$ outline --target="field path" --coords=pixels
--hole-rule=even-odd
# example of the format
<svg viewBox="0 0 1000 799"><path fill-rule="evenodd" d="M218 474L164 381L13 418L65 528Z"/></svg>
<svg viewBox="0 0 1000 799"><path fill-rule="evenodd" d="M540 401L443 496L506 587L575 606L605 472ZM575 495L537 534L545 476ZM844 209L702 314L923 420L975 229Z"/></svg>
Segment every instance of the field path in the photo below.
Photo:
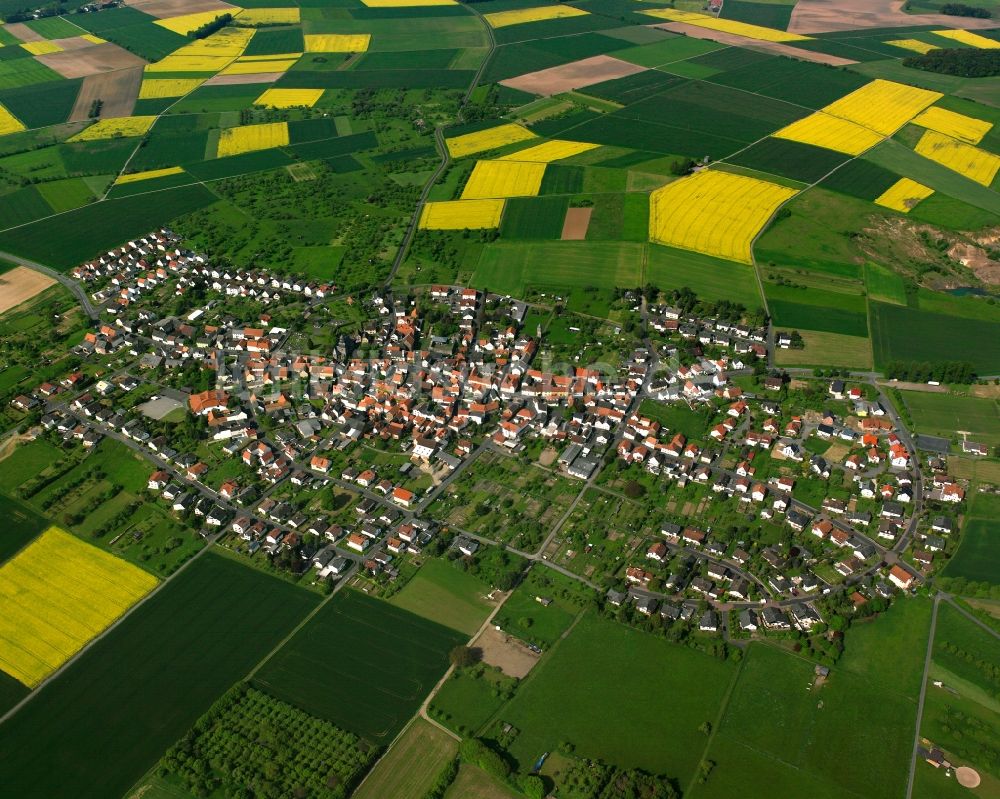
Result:
<svg viewBox="0 0 1000 799"><path fill-rule="evenodd" d="M923 672L916 716L913 747L909 769L907 787L905 797L911 799L913 790L917 757L917 752L920 741L920 733L927 683L929 678L938 612L940 601L947 596L939 592L934 599Z"/></svg>

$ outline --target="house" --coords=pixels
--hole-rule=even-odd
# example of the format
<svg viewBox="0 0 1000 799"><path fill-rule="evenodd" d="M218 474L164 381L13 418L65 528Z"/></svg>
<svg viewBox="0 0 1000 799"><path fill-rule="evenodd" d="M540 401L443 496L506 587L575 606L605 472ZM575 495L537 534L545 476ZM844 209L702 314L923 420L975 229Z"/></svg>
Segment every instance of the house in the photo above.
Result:
<svg viewBox="0 0 1000 799"><path fill-rule="evenodd" d="M229 397L225 391L219 390L208 390L189 396L189 406L191 411L196 415L204 416L214 411L225 411L228 405Z"/></svg>
<svg viewBox="0 0 1000 799"><path fill-rule="evenodd" d="M659 603L655 597L643 596L636 599L634 607L637 611L647 616L650 616L657 610Z"/></svg>
<svg viewBox="0 0 1000 799"><path fill-rule="evenodd" d="M907 571L898 565L893 565L889 572L888 579L897 587L902 590L908 590L912 585L915 578Z"/></svg>
<svg viewBox="0 0 1000 799"><path fill-rule="evenodd" d="M718 629L718 625L719 621L718 616L713 610L707 610L700 619L699 624L699 630L703 632L716 632Z"/></svg>
<svg viewBox="0 0 1000 799"><path fill-rule="evenodd" d="M147 484L147 489L154 491L160 490L168 484L171 476L166 471L160 470L156 470L150 477Z"/></svg>
<svg viewBox="0 0 1000 799"><path fill-rule="evenodd" d="M760 619L764 627L769 630L791 630L791 624L786 613L779 608L775 607L765 607L760 614Z"/></svg>
<svg viewBox="0 0 1000 799"><path fill-rule="evenodd" d="M746 632L753 632L758 629L757 618L756 614L751 609L745 609L739 613L738 621L740 630Z"/></svg>
<svg viewBox="0 0 1000 799"><path fill-rule="evenodd" d="M661 563L667 556L668 552L666 545L662 542L656 542L649 547L646 554L647 558Z"/></svg>
<svg viewBox="0 0 1000 799"><path fill-rule="evenodd" d="M619 607L627 600L627 593L618 591L611 589L609 589L605 596L607 602L615 607Z"/></svg>
<svg viewBox="0 0 1000 799"><path fill-rule="evenodd" d="M330 459L324 457L313 455L310 461L310 467L314 470L324 474L328 473L331 466L331 462Z"/></svg>
<svg viewBox="0 0 1000 799"><path fill-rule="evenodd" d="M371 539L368 537L359 533L354 533L349 536L347 540L347 547L358 552L362 553L371 545Z"/></svg>
<svg viewBox="0 0 1000 799"><path fill-rule="evenodd" d="M392 500L403 507L410 507L415 497L414 493L407 489L400 487L395 487L392 492Z"/></svg>

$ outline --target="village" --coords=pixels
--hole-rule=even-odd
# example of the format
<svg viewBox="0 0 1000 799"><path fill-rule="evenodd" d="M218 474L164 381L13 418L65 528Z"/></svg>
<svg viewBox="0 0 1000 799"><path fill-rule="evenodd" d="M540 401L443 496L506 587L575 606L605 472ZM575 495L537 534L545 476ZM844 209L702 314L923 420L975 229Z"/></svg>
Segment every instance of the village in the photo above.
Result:
<svg viewBox="0 0 1000 799"><path fill-rule="evenodd" d="M381 587L408 580L426 547L473 560L480 548L498 546L583 582L632 618L686 623L701 633L729 636L808 631L825 621L818 606L838 596L856 610L913 589L953 550L965 491L939 458L920 454L889 402L872 381L822 378L767 369L769 347L789 346L792 336L737 320L704 317L625 294L646 335L620 333L621 363L580 365L559 361L540 330L529 329L533 308L520 300L457 286L434 286L416 296L339 297L335 286L213 266L167 231L159 230L72 270L97 308L93 328L75 348L83 368L13 398L11 406L47 434L92 450L105 436L123 443L150 462L147 490L189 527L248 561L267 559L271 567L318 585L349 576ZM566 512L554 519L529 506L520 515L539 520L529 533L490 535L457 513L484 463L527 473L525 485L542 484L566 496ZM595 497L643 512L643 523L623 537L575 526L576 513ZM302 332L327 326L337 331L310 348ZM346 325L331 314L331 304L355 316ZM499 513L486 499L475 508L480 517Z"/></svg>

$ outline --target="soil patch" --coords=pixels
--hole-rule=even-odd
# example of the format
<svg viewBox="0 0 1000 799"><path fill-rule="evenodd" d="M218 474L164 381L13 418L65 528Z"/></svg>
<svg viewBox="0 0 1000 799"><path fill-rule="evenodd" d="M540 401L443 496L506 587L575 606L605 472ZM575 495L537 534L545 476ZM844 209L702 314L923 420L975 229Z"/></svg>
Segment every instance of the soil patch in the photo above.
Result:
<svg viewBox="0 0 1000 799"><path fill-rule="evenodd" d="M22 265L0 275L0 314L21 304L54 284L55 280L43 274L23 266Z"/></svg>
<svg viewBox="0 0 1000 799"><path fill-rule="evenodd" d="M717 31L677 22L669 22L649 26L697 38L714 41L721 43L798 59L837 66L843 66L858 63L853 60L798 48L783 43L763 41L739 35Z"/></svg>
<svg viewBox="0 0 1000 799"><path fill-rule="evenodd" d="M96 100L102 101L100 118L113 118L130 116L134 108L143 76L143 69L135 68L91 75L84 79L69 121L84 121L88 119L91 107Z"/></svg>
<svg viewBox="0 0 1000 799"><path fill-rule="evenodd" d="M96 74L144 66L147 62L138 56L112 43L89 46L86 49L36 56L37 60L49 67L65 78L80 78Z"/></svg>
<svg viewBox="0 0 1000 799"><path fill-rule="evenodd" d="M559 66L528 73L517 77L501 81L503 85L531 93L546 96L557 94L646 71L645 67L638 66L606 55L599 55Z"/></svg>
<svg viewBox="0 0 1000 799"><path fill-rule="evenodd" d="M8 32L23 42L32 42L45 41L45 37L29 28L23 23L12 23L4 26Z"/></svg>
<svg viewBox="0 0 1000 799"><path fill-rule="evenodd" d="M994 20L930 14L919 15L903 13L903 0L799 0L794 9L787 30L792 33L802 34L871 28L921 26L926 25L941 28L982 29L996 27Z"/></svg>
<svg viewBox="0 0 1000 799"><path fill-rule="evenodd" d="M561 240L584 240L588 229L593 209L592 207L582 207L580 208L569 208L567 211L561 236Z"/></svg>
<svg viewBox="0 0 1000 799"><path fill-rule="evenodd" d="M968 788L975 788L979 786L981 782L981 777L975 770L967 766L961 766L955 769L955 774L957 782L962 786Z"/></svg>
<svg viewBox="0 0 1000 799"><path fill-rule="evenodd" d="M472 646L481 649L483 662L501 669L504 674L520 679L526 676L538 661L540 655L530 650L526 644L518 639L490 626L473 642Z"/></svg>
<svg viewBox="0 0 1000 799"><path fill-rule="evenodd" d="M284 72L271 72L267 73L222 75L217 75L207 80L203 85L207 86L230 85L241 85L265 83L273 83L285 74Z"/></svg>
<svg viewBox="0 0 1000 799"><path fill-rule="evenodd" d="M543 450L538 459L539 464L543 466L551 466L551 464L555 462L558 456L558 451L552 447L548 447Z"/></svg>
<svg viewBox="0 0 1000 799"><path fill-rule="evenodd" d="M219 0L125 0L127 5L159 19L166 19L196 13L217 11L221 14L226 13L236 13L237 7Z"/></svg>

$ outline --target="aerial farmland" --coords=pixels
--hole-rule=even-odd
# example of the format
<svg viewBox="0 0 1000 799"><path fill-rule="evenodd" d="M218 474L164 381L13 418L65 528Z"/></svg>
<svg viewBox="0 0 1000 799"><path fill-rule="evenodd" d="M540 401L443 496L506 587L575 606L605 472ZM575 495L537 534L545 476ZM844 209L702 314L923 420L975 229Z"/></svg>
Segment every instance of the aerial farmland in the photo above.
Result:
<svg viewBox="0 0 1000 799"><path fill-rule="evenodd" d="M676 0L0 0L0 513L0 795L29 799L350 799L713 799L717 797L1000 798L1000 70L1000 0Z"/></svg>

